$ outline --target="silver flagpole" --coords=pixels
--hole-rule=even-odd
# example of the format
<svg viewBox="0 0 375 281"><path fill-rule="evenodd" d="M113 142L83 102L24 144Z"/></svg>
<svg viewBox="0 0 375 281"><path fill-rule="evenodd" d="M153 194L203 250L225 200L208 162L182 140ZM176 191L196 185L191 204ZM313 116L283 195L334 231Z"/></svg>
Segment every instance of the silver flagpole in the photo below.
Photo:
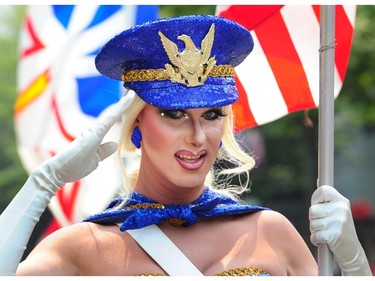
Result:
<svg viewBox="0 0 375 281"><path fill-rule="evenodd" d="M320 11L320 83L319 112L319 125L318 148L318 186L327 185L334 186L334 72L335 24L335 5L320 5ZM334 267L333 255L326 244L322 244L318 246L318 254L319 276L332 276Z"/></svg>

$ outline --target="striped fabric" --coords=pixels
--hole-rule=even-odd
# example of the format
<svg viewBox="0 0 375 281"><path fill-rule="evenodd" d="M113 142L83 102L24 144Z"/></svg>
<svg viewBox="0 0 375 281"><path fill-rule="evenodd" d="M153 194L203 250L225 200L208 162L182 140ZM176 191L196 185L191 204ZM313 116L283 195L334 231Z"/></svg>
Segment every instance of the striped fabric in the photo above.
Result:
<svg viewBox="0 0 375 281"><path fill-rule="evenodd" d="M268 5L264 6L249 5L245 6L217 6L217 14L236 21L243 25L250 30L254 38L255 45L253 53L236 69L236 80L240 93L240 97L234 108L237 118L236 122L237 130L240 130L270 122L295 111L318 107L319 103L319 59L320 37L320 7L313 5L294 5L278 6ZM335 75L334 94L336 98L342 87L346 72L353 38L356 7L337 5L336 10L336 24Z"/></svg>

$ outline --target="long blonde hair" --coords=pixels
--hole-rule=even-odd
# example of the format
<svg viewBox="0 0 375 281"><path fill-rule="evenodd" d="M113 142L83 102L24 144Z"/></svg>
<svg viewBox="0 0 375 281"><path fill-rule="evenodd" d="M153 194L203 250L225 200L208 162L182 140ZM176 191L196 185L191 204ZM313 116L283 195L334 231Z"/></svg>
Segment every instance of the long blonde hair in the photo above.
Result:
<svg viewBox="0 0 375 281"><path fill-rule="evenodd" d="M217 160L219 164L222 160L234 167L227 168L223 168L215 164L210 173L206 177L205 184L209 186L216 191L223 193L231 197L236 199L244 192L248 191L250 187L249 171L254 167L255 163L254 159L248 154L242 150L235 138L234 133L234 117L231 105L224 108L228 115L224 120L224 132L222 140L222 146L218 153ZM124 179L123 184L124 188L122 196L128 197L128 196L134 188L138 173L139 168L140 150L135 147L131 140L131 136L136 118L147 104L136 94L123 117L123 121L119 146L118 155ZM229 182L235 176L239 176L239 185L230 185ZM124 164L124 158L131 159L136 162ZM242 183L240 175L244 175L246 180Z"/></svg>

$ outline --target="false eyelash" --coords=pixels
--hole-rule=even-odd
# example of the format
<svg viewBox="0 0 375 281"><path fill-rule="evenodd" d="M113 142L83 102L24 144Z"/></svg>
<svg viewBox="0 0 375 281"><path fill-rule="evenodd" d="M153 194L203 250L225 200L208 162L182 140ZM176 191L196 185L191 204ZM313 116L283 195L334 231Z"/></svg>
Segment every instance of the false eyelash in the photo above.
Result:
<svg viewBox="0 0 375 281"><path fill-rule="evenodd" d="M229 115L227 114L226 114L222 108L214 108L212 109L207 111L207 112L211 112L210 111L215 113L216 114L221 117L225 117Z"/></svg>
<svg viewBox="0 0 375 281"><path fill-rule="evenodd" d="M186 114L186 112L182 110L173 110L159 109L160 115L164 117L167 117L173 119L178 119L183 118ZM182 113L182 116L178 116L179 111L180 112Z"/></svg>

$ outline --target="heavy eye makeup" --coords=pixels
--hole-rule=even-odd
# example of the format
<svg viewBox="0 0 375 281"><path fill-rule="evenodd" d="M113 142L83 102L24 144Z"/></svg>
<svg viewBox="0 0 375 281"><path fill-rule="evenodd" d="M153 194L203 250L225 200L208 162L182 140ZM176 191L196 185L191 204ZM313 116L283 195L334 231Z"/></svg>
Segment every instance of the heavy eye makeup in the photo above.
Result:
<svg viewBox="0 0 375 281"><path fill-rule="evenodd" d="M183 110L179 110L177 109L175 110L159 109L160 114L163 118L164 117L176 120L183 119L188 119L189 115L187 111ZM217 120L228 115L224 113L224 112L222 108L219 107L215 108L209 109L202 114L202 117L207 120Z"/></svg>
<svg viewBox="0 0 375 281"><path fill-rule="evenodd" d="M208 120L218 120L222 118L223 117L228 116L226 115L222 108L213 108L207 111L203 114L203 117Z"/></svg>
<svg viewBox="0 0 375 281"><path fill-rule="evenodd" d="M188 119L188 115L185 111L181 110L175 110L159 109L160 114L163 118L164 117L177 120L182 119Z"/></svg>

